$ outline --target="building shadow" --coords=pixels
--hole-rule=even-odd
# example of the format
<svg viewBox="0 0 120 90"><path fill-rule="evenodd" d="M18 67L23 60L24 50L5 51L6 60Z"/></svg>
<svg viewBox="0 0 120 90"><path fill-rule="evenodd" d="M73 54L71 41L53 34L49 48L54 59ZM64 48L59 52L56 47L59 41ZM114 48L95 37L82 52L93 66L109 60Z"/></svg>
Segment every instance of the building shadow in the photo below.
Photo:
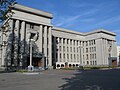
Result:
<svg viewBox="0 0 120 90"><path fill-rule="evenodd" d="M119 79L120 74L120 70L103 70L105 71L101 70L93 70L89 71L84 71L81 73L80 73L81 71L77 71L76 75L75 73L73 77L69 78L64 78L62 79L66 81L66 84L64 84L58 88L60 88L60 90L120 90L120 84L119 86L120 82L120 77Z"/></svg>

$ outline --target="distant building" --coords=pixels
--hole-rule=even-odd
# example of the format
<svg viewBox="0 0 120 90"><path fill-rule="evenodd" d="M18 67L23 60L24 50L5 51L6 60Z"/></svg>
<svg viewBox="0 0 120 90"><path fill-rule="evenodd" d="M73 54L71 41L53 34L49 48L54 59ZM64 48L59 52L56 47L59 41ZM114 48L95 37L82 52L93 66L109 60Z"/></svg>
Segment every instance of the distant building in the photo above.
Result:
<svg viewBox="0 0 120 90"><path fill-rule="evenodd" d="M115 38L116 34L112 32L104 30L105 29L98 29L98 30L85 33L82 33L71 30L55 27L51 24L51 19L53 18L53 14L38 10L28 7L17 4L16 4L13 9L14 15L5 23L9 23L10 28L3 28L7 31L5 32L0 31L0 67L6 67L10 68L17 67L24 67L24 68L28 66L30 62L30 38L36 38L36 35L38 35L37 39L33 44L32 49L32 53L33 57L32 64L34 67L40 67L43 65L43 61L39 54L43 53L45 57L44 60L44 66L47 67L61 68L61 67L65 68L66 67L78 67L79 65L90 66L108 66L109 62L108 58L117 56L116 40Z"/></svg>

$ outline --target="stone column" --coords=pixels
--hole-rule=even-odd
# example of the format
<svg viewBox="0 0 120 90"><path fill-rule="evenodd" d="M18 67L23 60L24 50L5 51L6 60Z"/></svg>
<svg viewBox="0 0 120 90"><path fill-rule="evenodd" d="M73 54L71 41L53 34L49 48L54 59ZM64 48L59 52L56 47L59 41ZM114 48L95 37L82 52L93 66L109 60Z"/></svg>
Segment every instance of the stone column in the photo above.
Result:
<svg viewBox="0 0 120 90"><path fill-rule="evenodd" d="M65 62L68 62L67 57L67 52L68 54L67 49L67 39L65 39L65 46L64 44L65 48Z"/></svg>
<svg viewBox="0 0 120 90"><path fill-rule="evenodd" d="M25 51L26 47L25 49L26 45L26 42L27 44L26 39L26 34L25 25L25 21L22 21L21 26L21 32L20 30L21 36L21 47L20 45L21 49L22 56L21 57L20 66L23 66L26 62L27 61L25 57L26 57L26 52Z"/></svg>
<svg viewBox="0 0 120 90"><path fill-rule="evenodd" d="M69 53L68 51L69 57L69 63L71 60L71 56L70 47L71 47L70 43L70 39L69 38L68 45L68 49Z"/></svg>
<svg viewBox="0 0 120 90"><path fill-rule="evenodd" d="M39 27L39 35L38 44L40 52L42 52L42 47L43 49L42 45L43 43L42 39L43 35L43 31L41 30L43 30L43 26L41 24Z"/></svg>
<svg viewBox="0 0 120 90"><path fill-rule="evenodd" d="M49 52L48 55L49 53L48 58L49 62L48 60L49 63L48 64L51 68L52 64L52 34L51 27L49 27L48 32L49 32L48 37L49 41L48 44L49 42L48 46L49 50L48 50Z"/></svg>
<svg viewBox="0 0 120 90"><path fill-rule="evenodd" d="M61 38L61 61L64 62L63 57L63 38Z"/></svg>
<svg viewBox="0 0 120 90"><path fill-rule="evenodd" d="M58 61L56 62L60 62L60 49L59 51L60 47L59 39L60 39L58 36L58 44L55 45L57 45L57 49L55 51L58 49ZM56 38L55 41L56 43Z"/></svg>
<svg viewBox="0 0 120 90"><path fill-rule="evenodd" d="M48 62L47 63L48 58L47 51L47 26L44 26L44 52L46 59L46 66Z"/></svg>
<svg viewBox="0 0 120 90"><path fill-rule="evenodd" d="M18 61L18 45L19 41L18 43L19 35L19 20L16 20L14 33L14 65L17 66L19 62Z"/></svg>

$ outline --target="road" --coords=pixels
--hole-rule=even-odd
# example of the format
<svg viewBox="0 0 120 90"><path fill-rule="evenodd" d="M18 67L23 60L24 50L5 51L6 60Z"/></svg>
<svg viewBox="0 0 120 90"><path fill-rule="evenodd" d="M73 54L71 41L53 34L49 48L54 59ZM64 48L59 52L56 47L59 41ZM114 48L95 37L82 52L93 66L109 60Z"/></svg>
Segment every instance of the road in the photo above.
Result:
<svg viewBox="0 0 120 90"><path fill-rule="evenodd" d="M49 70L38 73L23 73L25 74L19 73L0 73L0 90L120 90L120 71L119 69L117 70L90 70L86 71L62 70Z"/></svg>

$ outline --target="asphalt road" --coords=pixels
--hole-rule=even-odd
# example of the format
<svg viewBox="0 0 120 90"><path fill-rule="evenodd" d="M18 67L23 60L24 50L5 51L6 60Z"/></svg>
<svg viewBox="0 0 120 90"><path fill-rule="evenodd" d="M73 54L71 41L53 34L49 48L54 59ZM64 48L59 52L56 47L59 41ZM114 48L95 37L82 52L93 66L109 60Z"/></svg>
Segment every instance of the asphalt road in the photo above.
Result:
<svg viewBox="0 0 120 90"><path fill-rule="evenodd" d="M19 73L0 73L0 90L120 90L120 70L100 70L82 71L64 70L48 70L38 73L23 73L25 74Z"/></svg>

